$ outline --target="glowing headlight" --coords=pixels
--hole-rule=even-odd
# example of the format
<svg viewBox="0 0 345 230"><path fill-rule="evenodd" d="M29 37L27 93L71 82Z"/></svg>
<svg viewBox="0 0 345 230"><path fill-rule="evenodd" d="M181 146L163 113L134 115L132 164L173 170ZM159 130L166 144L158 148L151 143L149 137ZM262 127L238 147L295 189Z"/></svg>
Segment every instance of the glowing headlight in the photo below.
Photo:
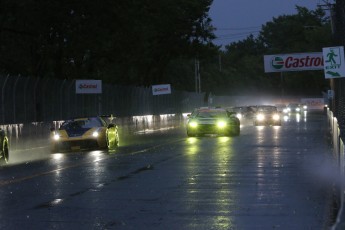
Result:
<svg viewBox="0 0 345 230"><path fill-rule="evenodd" d="M265 118L264 114L258 114L256 117L256 118L258 121L262 121L266 119Z"/></svg>
<svg viewBox="0 0 345 230"><path fill-rule="evenodd" d="M287 108L287 112L290 112L291 110L291 108Z"/></svg>
<svg viewBox="0 0 345 230"><path fill-rule="evenodd" d="M219 128L223 128L226 127L226 122L222 121L218 121L217 124L218 129Z"/></svg>
<svg viewBox="0 0 345 230"><path fill-rule="evenodd" d="M236 116L238 119L242 119L242 114L241 113L237 113Z"/></svg>
<svg viewBox="0 0 345 230"><path fill-rule="evenodd" d="M296 111L299 112L300 110L300 108L296 108Z"/></svg>
<svg viewBox="0 0 345 230"><path fill-rule="evenodd" d="M54 140L58 141L60 139L60 135L56 133L55 133L53 137Z"/></svg>
<svg viewBox="0 0 345 230"><path fill-rule="evenodd" d="M288 113L288 109L283 109L283 113Z"/></svg>
<svg viewBox="0 0 345 230"><path fill-rule="evenodd" d="M303 109L305 109L306 111L307 107L306 104L305 106L304 104Z"/></svg>
<svg viewBox="0 0 345 230"><path fill-rule="evenodd" d="M98 137L99 135L100 134L96 131L95 130L92 134L93 137Z"/></svg>
<svg viewBox="0 0 345 230"><path fill-rule="evenodd" d="M272 118L273 118L273 120L277 121L277 120L281 119L280 118L279 114L274 114Z"/></svg>
<svg viewBox="0 0 345 230"><path fill-rule="evenodd" d="M194 121L191 121L191 123L190 121L188 125L193 128L196 128L198 125L198 123Z"/></svg>

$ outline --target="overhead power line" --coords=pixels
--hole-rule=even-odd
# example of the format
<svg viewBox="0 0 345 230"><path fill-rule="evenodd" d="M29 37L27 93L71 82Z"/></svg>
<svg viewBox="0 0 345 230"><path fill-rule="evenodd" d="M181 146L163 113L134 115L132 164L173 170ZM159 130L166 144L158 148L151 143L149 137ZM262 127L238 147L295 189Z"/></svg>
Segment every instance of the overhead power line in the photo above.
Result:
<svg viewBox="0 0 345 230"><path fill-rule="evenodd" d="M244 38L250 35L259 35L257 34L261 31L248 31L250 32L239 33L225 34L217 35L217 38L214 40L225 40L241 38L243 37Z"/></svg>
<svg viewBox="0 0 345 230"><path fill-rule="evenodd" d="M247 30L258 29L262 27L260 26L256 26L254 27L249 27L233 28L218 28L215 30L220 31L225 31L232 30L236 31Z"/></svg>

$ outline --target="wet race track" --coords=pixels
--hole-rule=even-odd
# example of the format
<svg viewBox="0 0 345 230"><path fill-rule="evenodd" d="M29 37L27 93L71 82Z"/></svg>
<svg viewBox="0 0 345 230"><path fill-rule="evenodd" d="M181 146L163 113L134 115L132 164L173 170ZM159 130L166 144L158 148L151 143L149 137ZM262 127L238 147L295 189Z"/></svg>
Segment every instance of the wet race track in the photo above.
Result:
<svg viewBox="0 0 345 230"><path fill-rule="evenodd" d="M332 186L336 181L328 139L326 115L321 113L312 113L297 119L293 116L280 127L254 127L250 121L244 123L241 128L241 135L237 137L221 137L211 136L187 138L183 124L173 129L162 129L131 134L122 136L120 147L114 152L96 151L50 154L48 146L12 152L10 164L0 167L0 229L202 229L329 229L332 210Z"/></svg>

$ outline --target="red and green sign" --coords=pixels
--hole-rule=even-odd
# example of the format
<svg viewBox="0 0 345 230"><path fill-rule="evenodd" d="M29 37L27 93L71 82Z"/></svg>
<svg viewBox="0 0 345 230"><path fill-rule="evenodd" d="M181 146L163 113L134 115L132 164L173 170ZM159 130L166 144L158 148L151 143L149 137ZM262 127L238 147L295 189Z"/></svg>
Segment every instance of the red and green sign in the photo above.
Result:
<svg viewBox="0 0 345 230"><path fill-rule="evenodd" d="M321 51L316 53L302 53L288 54L266 55L264 56L264 60L265 72L280 72L295 71L318 70L323 70L323 56Z"/></svg>

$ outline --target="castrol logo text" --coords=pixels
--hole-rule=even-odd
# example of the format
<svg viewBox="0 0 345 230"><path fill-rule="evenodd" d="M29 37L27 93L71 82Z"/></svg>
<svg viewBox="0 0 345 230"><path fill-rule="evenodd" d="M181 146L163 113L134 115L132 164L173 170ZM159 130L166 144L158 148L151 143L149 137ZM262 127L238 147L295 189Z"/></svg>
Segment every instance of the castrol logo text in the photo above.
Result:
<svg viewBox="0 0 345 230"><path fill-rule="evenodd" d="M268 55L264 55L265 68L265 72L278 72L293 71L316 70L323 70L324 66L324 62L322 52L318 53L306 53L290 54Z"/></svg>

